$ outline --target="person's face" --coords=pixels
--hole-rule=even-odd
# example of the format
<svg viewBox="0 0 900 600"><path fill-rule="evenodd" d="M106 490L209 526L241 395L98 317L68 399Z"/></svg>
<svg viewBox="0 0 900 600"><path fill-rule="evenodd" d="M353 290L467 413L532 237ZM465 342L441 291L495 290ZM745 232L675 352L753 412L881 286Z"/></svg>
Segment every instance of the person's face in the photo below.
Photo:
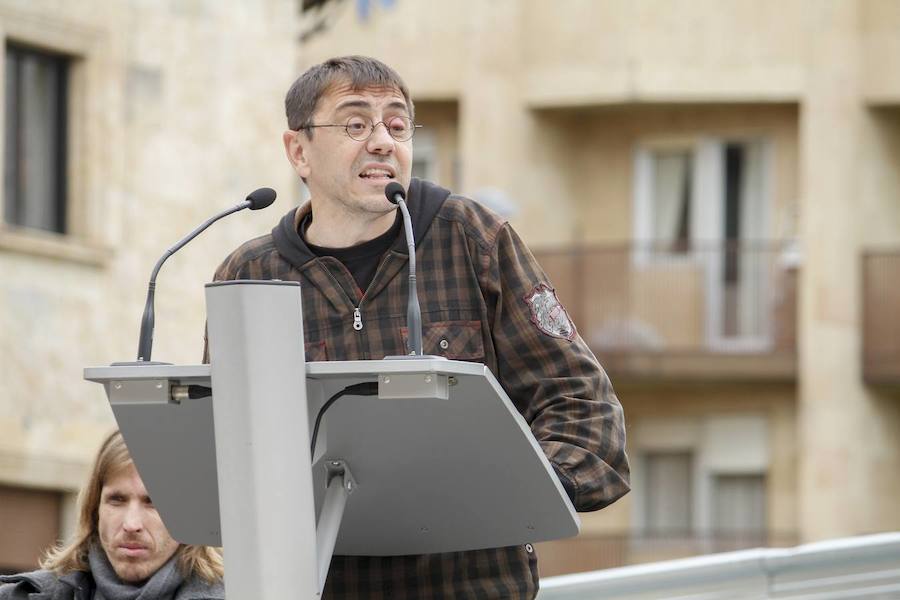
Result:
<svg viewBox="0 0 900 600"><path fill-rule="evenodd" d="M101 544L117 576L124 582L135 583L146 580L173 556L179 545L170 535L153 505L141 479L132 465L106 480L102 488L98 519Z"/></svg>
<svg viewBox="0 0 900 600"><path fill-rule="evenodd" d="M284 142L288 156L296 172L305 179L313 200L352 213L383 214L396 209L386 198L383 190L389 182L396 181L408 188L411 176L412 154L412 140L398 142L391 137L385 125L379 124L366 141L357 141L348 136L343 127L325 127L312 129L312 139L307 138L306 131L284 133ZM333 124L344 125L351 117L361 117L373 123L386 122L396 116L409 117L409 110L401 92L391 88L375 88L353 91L347 84L335 86L319 100L311 124Z"/></svg>

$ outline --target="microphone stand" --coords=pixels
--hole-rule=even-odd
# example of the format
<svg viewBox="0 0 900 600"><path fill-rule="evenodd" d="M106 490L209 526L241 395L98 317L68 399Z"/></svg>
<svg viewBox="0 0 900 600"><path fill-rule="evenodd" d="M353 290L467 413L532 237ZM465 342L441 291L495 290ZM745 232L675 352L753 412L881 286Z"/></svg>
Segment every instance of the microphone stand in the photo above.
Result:
<svg viewBox="0 0 900 600"><path fill-rule="evenodd" d="M270 188L260 188L253 192L242 202L211 217L166 251L153 268L148 286L147 296L140 329L137 359L133 362L124 362L112 363L117 366L130 365L137 366L167 364L167 363L150 361L152 348L154 324L154 307L156 278L164 262L172 255L196 237L216 221L224 217L247 208L257 210L265 208L272 204L276 197L276 192Z"/></svg>
<svg viewBox="0 0 900 600"><path fill-rule="evenodd" d="M154 324L155 319L154 314L155 292L156 278L161 267L168 258L201 233L216 221L224 217L244 209L252 205L248 199L239 204L211 217L181 240L167 250L157 262L153 268L148 286L148 291L140 330L139 343L136 362L140 364L167 364L165 363L155 363L150 360L152 348Z"/></svg>
<svg viewBox="0 0 900 600"><path fill-rule="evenodd" d="M398 205L403 217L404 228L409 256L409 278L407 319L408 337L407 345L410 356L423 356L421 313L417 292L415 244L410 215L405 201L398 198Z"/></svg>
<svg viewBox="0 0 900 600"><path fill-rule="evenodd" d="M415 242L410 215L405 201L406 191L400 183L392 182L385 187L385 195L390 202L397 205L402 213L409 258L409 280L407 318L408 339L407 346L409 354L401 356L387 356L386 359L437 359L446 360L443 356L424 355L422 334L421 311L418 299L416 283L416 259Z"/></svg>

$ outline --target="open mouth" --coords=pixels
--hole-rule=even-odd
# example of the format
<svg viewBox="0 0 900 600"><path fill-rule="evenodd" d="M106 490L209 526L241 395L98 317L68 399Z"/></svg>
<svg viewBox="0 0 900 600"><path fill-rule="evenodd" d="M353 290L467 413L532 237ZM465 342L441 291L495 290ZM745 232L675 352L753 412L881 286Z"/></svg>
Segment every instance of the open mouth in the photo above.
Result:
<svg viewBox="0 0 900 600"><path fill-rule="evenodd" d="M360 173L359 177L367 180L385 182L393 180L395 176L393 170L386 168L367 168Z"/></svg>

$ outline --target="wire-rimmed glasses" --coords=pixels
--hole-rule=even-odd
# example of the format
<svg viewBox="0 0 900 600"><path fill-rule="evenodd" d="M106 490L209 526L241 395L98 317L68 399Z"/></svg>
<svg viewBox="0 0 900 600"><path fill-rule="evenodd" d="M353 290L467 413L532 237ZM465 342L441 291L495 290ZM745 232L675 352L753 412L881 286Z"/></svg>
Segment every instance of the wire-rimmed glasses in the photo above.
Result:
<svg viewBox="0 0 900 600"><path fill-rule="evenodd" d="M366 141L373 134L375 129L379 124L383 124L389 134L395 141L404 142L411 139L416 129L421 128L421 125L416 125L409 117L395 116L383 121L375 122L365 117L353 116L344 124L310 124L302 126L298 129L308 129L324 127L343 127L350 138L357 141Z"/></svg>

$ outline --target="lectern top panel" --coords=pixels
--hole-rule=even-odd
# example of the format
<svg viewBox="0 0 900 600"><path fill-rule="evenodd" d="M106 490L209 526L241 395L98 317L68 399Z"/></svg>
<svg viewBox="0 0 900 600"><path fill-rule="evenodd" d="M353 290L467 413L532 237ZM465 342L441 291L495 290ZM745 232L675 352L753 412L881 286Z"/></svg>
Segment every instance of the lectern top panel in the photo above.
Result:
<svg viewBox="0 0 900 600"><path fill-rule="evenodd" d="M164 379L176 380L184 382L197 383L209 385L210 375L210 365L206 364L198 365L153 365L141 366L137 365L119 366L108 366L88 367L84 369L84 378L89 381L104 383L114 380L121 381L133 380Z"/></svg>
<svg viewBox="0 0 900 600"><path fill-rule="evenodd" d="M337 379L356 376L363 377L383 373L412 373L425 372L450 375L480 375L490 372L483 364L436 359L396 360L324 361L306 363L307 378L319 380ZM209 384L211 370L208 364L192 365L103 366L84 368L84 376L86 380L102 383L112 380L129 380L168 379L194 383Z"/></svg>
<svg viewBox="0 0 900 600"><path fill-rule="evenodd" d="M419 364L418 373L455 378L445 397L349 396L334 404L323 421L314 457L313 476L317 503L321 507L327 480L325 464L342 460L350 469L356 484L348 499L334 553L350 555L405 555L467 550L557 539L577 534L580 521L527 423L485 366L473 363L438 361L428 369ZM325 398L344 385L366 379L363 373L350 370L343 377L323 373L317 382L322 389L307 385L311 421ZM373 370L380 379L397 376L383 364ZM370 361L370 368L381 361Z"/></svg>
<svg viewBox="0 0 900 600"><path fill-rule="evenodd" d="M307 363L307 378L314 379L331 379L378 374L428 373L448 375L484 375L490 372L484 364L459 361L451 361L439 358L430 359L424 358L415 360L403 359L363 360L355 361L327 361Z"/></svg>
<svg viewBox="0 0 900 600"><path fill-rule="evenodd" d="M336 549L338 553L381 555L425 553L554 539L578 533L578 518L529 428L487 367L481 364L439 359L307 362L307 395L292 390L277 401L307 401L311 420L330 393L345 386L391 374L433 374L455 377L448 399L404 399L347 397L330 409L323 425L313 473L317 502L324 492L322 460L343 460L349 465L359 486L348 502ZM218 491L215 481L215 445L212 424L213 398L160 404L117 401L115 383L157 379L210 385L210 365L98 367L85 369L85 378L107 384L111 405L148 488L159 501L171 534L184 543L219 545ZM168 487L174 490L167 504L161 491ZM164 483L173 478L180 482L174 488Z"/></svg>

